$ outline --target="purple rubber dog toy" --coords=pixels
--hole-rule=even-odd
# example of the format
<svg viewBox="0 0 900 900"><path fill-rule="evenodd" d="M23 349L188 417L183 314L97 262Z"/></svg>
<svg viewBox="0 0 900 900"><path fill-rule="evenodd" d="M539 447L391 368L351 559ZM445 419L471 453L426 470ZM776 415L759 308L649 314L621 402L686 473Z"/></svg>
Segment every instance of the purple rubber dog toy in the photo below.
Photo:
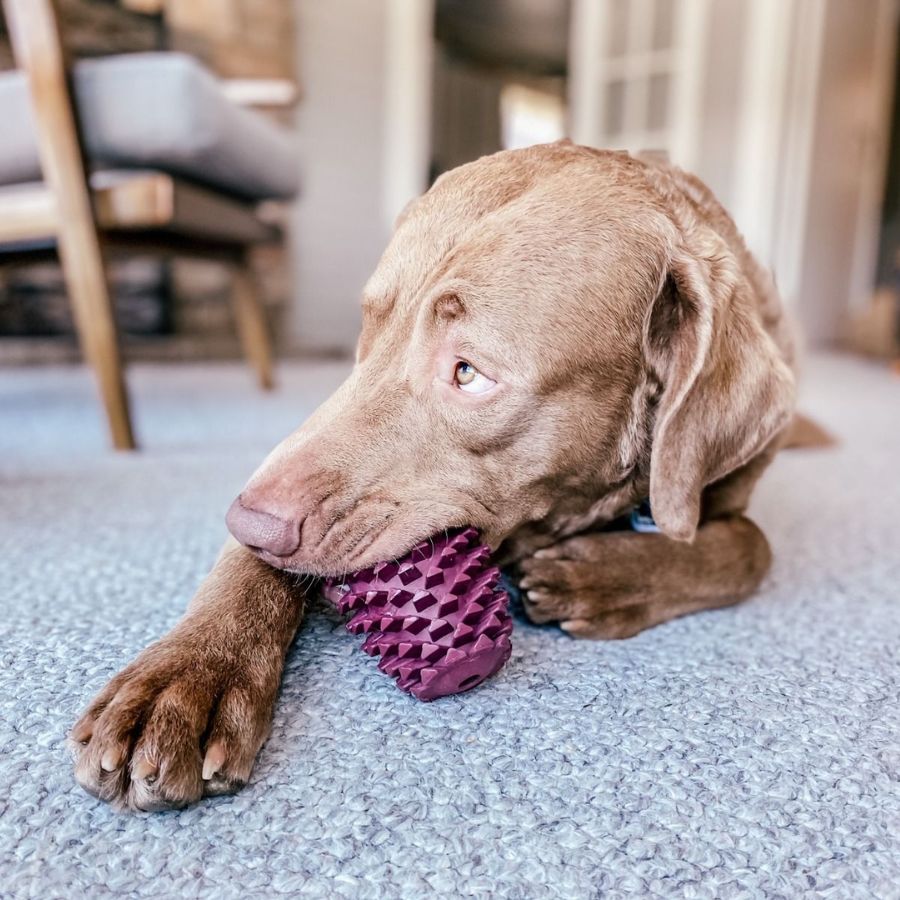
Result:
<svg viewBox="0 0 900 900"><path fill-rule="evenodd" d="M499 570L490 564L488 547L480 543L478 532L472 527L423 541L400 561L383 562L355 574L326 581L322 594L343 613L355 613L345 627L353 634L367 633L362 650L380 657L378 668L396 678L399 688L425 701L470 689L498 671L510 657L512 622L508 612L509 595L499 586Z"/></svg>

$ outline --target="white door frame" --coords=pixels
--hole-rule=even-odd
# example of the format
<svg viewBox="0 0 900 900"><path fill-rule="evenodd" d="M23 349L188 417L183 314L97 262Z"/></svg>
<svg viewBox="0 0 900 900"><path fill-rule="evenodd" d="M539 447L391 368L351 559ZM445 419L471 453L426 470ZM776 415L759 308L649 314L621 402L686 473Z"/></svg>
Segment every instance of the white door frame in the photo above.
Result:
<svg viewBox="0 0 900 900"><path fill-rule="evenodd" d="M434 0L386 0L384 121L382 214L389 233L393 230L395 220L406 204L427 189L431 147L431 120L435 15Z"/></svg>
<svg viewBox="0 0 900 900"><path fill-rule="evenodd" d="M740 113L735 171L736 179L732 214L750 248L764 264L773 269L782 295L790 305L799 291L810 191L811 164L827 0L757 0L749 7L743 71L739 101Z"/></svg>
<svg viewBox="0 0 900 900"><path fill-rule="evenodd" d="M705 61L712 0L682 0L677 4L671 48L653 49L650 41L654 10L653 0L629 0L627 31L621 35L625 45L620 53L612 55L606 42L615 24L612 0L573 0L570 29L569 66L569 132L576 142L594 146L610 146L614 149L645 150L667 149L675 163L689 170L696 167L705 63L696 64L697 60ZM666 127L662 133L646 130L644 113L647 103L648 77L655 72L665 72L672 78ZM607 86L620 78L629 84L624 109L624 122L621 136L606 136L607 106Z"/></svg>

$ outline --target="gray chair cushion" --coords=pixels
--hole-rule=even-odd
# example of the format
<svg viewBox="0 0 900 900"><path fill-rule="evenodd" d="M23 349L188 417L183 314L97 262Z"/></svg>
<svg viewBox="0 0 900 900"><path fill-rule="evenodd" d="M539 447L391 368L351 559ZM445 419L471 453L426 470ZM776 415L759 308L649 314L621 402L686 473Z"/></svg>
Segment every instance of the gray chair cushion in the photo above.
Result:
<svg viewBox="0 0 900 900"><path fill-rule="evenodd" d="M142 53L81 61L75 65L74 83L87 153L93 164L157 169L183 176L248 200L289 199L299 190L299 156L293 136L256 112L236 106L224 96L215 78L191 57L176 53ZM0 185L39 180L41 173L33 119L25 77L20 71L0 74Z"/></svg>

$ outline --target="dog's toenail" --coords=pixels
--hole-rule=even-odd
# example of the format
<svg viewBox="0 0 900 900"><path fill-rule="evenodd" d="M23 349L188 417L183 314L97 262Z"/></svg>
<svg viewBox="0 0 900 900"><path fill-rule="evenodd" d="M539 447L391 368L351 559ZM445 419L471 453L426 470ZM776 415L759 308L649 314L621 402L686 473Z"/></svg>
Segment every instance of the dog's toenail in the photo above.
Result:
<svg viewBox="0 0 900 900"><path fill-rule="evenodd" d="M206 781L210 780L219 770L224 763L225 755L224 748L221 743L213 743L208 749L204 761L202 771L202 779Z"/></svg>
<svg viewBox="0 0 900 900"><path fill-rule="evenodd" d="M103 770L107 772L111 772L118 768L120 761L120 755L118 750L114 749L110 749L103 754L100 765Z"/></svg>
<svg viewBox="0 0 900 900"><path fill-rule="evenodd" d="M158 772L157 766L148 759L140 759L132 766L132 775L134 779L146 781L149 784L155 783Z"/></svg>

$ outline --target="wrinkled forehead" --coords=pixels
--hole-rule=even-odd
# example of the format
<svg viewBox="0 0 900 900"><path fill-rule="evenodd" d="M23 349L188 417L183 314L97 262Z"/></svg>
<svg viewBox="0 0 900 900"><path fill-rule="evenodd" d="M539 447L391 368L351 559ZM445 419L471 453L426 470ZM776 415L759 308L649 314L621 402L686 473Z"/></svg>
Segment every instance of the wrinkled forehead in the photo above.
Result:
<svg viewBox="0 0 900 900"><path fill-rule="evenodd" d="M617 241L624 248L630 233L635 236L648 223L639 221L652 211L653 198L647 188L646 167L624 154L592 151L563 142L494 154L443 174L427 193L410 203L398 219L397 228L365 293L370 296L394 296L401 281L406 292L441 274L452 253L465 244L481 244L484 252L492 250L492 238L505 229L518 231L520 240L514 252L524 254L528 249L559 248L571 255L615 251Z"/></svg>
<svg viewBox="0 0 900 900"><path fill-rule="evenodd" d="M459 294L466 312L460 323L474 340L488 338L500 352L538 350L545 355L568 354L580 339L580 352L605 352L637 325L642 308L640 298L648 296L658 281L664 252L651 219L657 214L629 187L568 166L567 170L544 171L531 177L486 184L479 178L439 184L408 212L365 291L367 304L386 316L406 318L410 330L425 305L448 293Z"/></svg>
<svg viewBox="0 0 900 900"><path fill-rule="evenodd" d="M530 190L536 176L521 164L501 164L492 159L467 165L442 176L426 194L411 202L401 215L391 240L364 291L364 301L376 307L399 302L409 303L431 282L442 275L451 261L448 257L463 244L471 240L480 223Z"/></svg>

